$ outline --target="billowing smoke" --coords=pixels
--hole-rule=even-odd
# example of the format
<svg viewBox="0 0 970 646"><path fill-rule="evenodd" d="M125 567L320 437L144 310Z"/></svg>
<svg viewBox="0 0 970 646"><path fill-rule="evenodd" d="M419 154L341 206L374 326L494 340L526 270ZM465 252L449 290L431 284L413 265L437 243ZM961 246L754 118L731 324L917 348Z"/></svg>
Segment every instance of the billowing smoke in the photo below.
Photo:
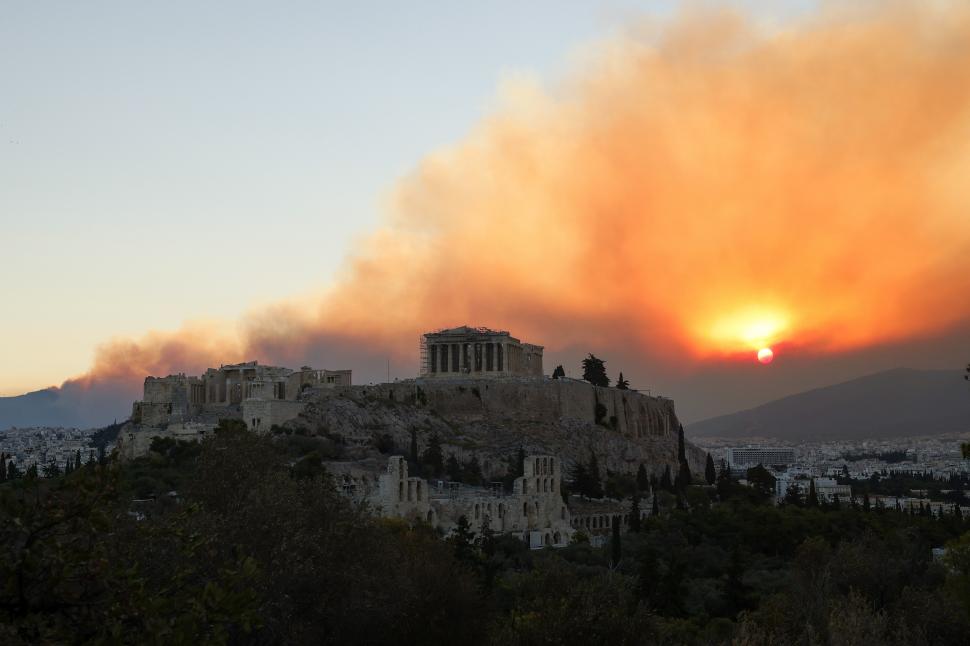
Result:
<svg viewBox="0 0 970 646"><path fill-rule="evenodd" d="M737 12L687 13L668 25L644 24L600 46L572 77L550 92L520 80L502 87L503 106L452 148L433 153L396 187L387 220L349 259L345 269L325 295L253 313L228 337L203 327L106 344L87 379L143 377L244 359L337 365L333 358L364 362L380 377L386 357L413 374L420 332L465 323L504 328L551 351L626 346L623 361L686 366L741 357L750 362L759 346L773 346L779 357L835 354L939 334L970 319L970 10L961 4L912 2L822 13L768 32Z"/></svg>

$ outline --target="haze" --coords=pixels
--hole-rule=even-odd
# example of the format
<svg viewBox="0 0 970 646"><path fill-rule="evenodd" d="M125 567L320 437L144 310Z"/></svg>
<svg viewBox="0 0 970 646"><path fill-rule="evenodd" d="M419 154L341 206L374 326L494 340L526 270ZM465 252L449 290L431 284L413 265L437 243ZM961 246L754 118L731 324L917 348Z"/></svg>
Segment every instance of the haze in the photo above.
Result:
<svg viewBox="0 0 970 646"><path fill-rule="evenodd" d="M14 101L0 111L3 254L16 279L3 282L0 391L13 395L67 379L76 393L136 391L142 378L241 360L351 367L365 380L414 375L420 332L465 323L502 328L547 347L547 372L561 361L573 376L586 351L605 357L612 377L620 370L637 386L674 396L684 419L697 419L888 367L959 367L970 354L970 11L958 3L878 3L820 10L805 4L707 6L682 11L623 3L596 10L529 3L472 15L433 8L340 11L308 5L290 15L225 6L202 11L188 5L156 14L120 5L13 6L0 29L0 77ZM769 345L776 354L770 366L756 362L756 351Z"/></svg>

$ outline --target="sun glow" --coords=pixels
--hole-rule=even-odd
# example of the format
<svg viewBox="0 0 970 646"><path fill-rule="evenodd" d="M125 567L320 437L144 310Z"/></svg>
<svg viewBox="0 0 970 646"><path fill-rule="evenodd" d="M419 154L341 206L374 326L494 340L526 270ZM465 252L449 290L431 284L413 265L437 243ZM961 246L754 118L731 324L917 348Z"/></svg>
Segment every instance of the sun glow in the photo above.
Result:
<svg viewBox="0 0 970 646"><path fill-rule="evenodd" d="M762 352L767 349L770 354L770 346L782 340L789 327L788 317L774 311L759 309L749 309L720 319L711 329L708 338L719 351L726 353L734 353L742 351L759 350L759 360Z"/></svg>
<svg viewBox="0 0 970 646"><path fill-rule="evenodd" d="M763 364L768 364L772 362L774 354L771 348L766 347L759 350L757 354L758 361Z"/></svg>

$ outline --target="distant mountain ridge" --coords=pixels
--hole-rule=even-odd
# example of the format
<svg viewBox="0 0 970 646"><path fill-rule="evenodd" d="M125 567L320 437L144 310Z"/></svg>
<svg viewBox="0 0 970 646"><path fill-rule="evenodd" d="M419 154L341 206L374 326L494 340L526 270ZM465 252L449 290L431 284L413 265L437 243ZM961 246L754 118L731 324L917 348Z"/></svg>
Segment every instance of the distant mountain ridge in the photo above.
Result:
<svg viewBox="0 0 970 646"><path fill-rule="evenodd" d="M770 437L789 440L882 438L929 435L970 430L970 387L960 370L921 370L897 368L778 399L753 408L697 422L686 426L686 434L695 437Z"/></svg>

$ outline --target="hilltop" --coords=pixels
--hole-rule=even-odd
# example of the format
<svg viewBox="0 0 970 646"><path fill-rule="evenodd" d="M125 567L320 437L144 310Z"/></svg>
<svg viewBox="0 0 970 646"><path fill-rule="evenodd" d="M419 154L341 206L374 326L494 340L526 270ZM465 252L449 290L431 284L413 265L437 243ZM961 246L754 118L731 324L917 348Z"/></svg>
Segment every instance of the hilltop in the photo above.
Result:
<svg viewBox="0 0 970 646"><path fill-rule="evenodd" d="M853 439L930 435L970 430L970 392L960 370L921 370L898 368L811 390L772 401L757 407L693 423L686 428L688 435L696 437L770 437L791 440L842 438Z"/></svg>

